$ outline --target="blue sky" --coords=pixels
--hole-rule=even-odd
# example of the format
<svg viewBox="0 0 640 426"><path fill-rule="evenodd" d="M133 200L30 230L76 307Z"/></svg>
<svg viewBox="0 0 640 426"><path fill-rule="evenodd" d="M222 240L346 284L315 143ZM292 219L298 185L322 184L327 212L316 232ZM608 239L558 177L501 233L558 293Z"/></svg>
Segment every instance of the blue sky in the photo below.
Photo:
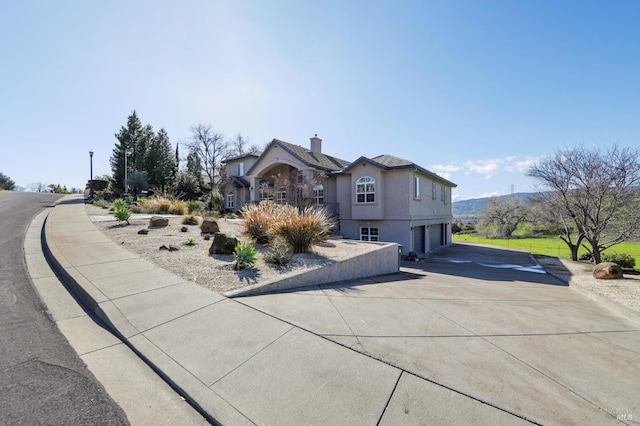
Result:
<svg viewBox="0 0 640 426"><path fill-rule="evenodd" d="M116 142L114 135L136 109L143 123L167 130L173 144L187 140L192 126L202 122L229 137L239 133L260 146L274 138L306 146L314 133L323 138L323 152L346 160L388 154L411 160L457 183L453 196L459 200L493 195L536 190L524 172L531 163L576 144L638 146L640 135L640 1L463 0L415 1L304 1L72 1L4 1L0 21L4 35L0 41L0 171L25 188L36 181L83 188L89 176L89 149L94 151L94 175L110 173L109 158Z"/></svg>

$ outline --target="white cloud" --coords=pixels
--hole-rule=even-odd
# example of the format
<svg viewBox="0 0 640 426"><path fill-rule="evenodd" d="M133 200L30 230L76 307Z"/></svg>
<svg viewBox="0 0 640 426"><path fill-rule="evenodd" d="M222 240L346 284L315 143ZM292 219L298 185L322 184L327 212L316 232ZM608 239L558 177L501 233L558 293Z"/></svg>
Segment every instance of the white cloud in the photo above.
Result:
<svg viewBox="0 0 640 426"><path fill-rule="evenodd" d="M459 165L455 164L436 164L438 165L433 165L429 166L429 168L437 173L448 172L446 173L452 172L456 172L460 170L461 168Z"/></svg>
<svg viewBox="0 0 640 426"><path fill-rule="evenodd" d="M486 192L477 197L478 198L484 198L493 197L501 195L499 191L495 191L488 193Z"/></svg>
<svg viewBox="0 0 640 426"><path fill-rule="evenodd" d="M464 163L468 170L467 174L472 173L476 173L484 176L489 180L500 168L500 164L504 163L504 159L490 159L488 160L468 161Z"/></svg>

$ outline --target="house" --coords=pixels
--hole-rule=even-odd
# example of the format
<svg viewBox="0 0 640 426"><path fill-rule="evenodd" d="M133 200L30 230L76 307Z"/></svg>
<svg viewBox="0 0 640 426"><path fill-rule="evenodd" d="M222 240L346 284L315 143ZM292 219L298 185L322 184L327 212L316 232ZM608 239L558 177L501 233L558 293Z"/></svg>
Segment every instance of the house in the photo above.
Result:
<svg viewBox="0 0 640 426"><path fill-rule="evenodd" d="M372 158L361 157L352 162L327 155L322 152L322 139L316 135L310 139L309 149L276 139L269 143L263 152L256 151L226 159L226 181L222 189L227 209L238 211L246 204L268 199L278 202L291 202L298 205L323 205L339 219L339 233L346 238L370 241L383 241L396 242L402 246L404 254L414 251L420 254L451 243L451 226L452 218L451 191L455 184L409 161L389 155L382 155Z"/></svg>

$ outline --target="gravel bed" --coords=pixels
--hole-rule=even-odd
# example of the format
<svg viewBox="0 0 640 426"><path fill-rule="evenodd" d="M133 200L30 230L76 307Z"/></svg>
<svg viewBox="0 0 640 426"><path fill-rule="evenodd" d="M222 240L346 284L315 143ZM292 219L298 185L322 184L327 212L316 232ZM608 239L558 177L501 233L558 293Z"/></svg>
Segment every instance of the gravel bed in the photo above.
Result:
<svg viewBox="0 0 640 426"><path fill-rule="evenodd" d="M374 250L379 246L352 240L331 240L314 246L311 253L294 255L291 265L285 268L278 268L262 261L262 254L267 247L255 244L259 259L254 268L237 271L233 270L233 255L209 255L208 250L212 241L205 241L198 226L182 225L183 216L161 215L169 219L169 227L149 227L149 215L132 215L128 225L115 221L109 211L92 205L86 205L87 214L97 228L119 245L162 268L190 281L212 290L222 292L283 278L340 261L353 256ZM242 219L218 219L218 224L221 232L234 235L244 242L251 243L243 234ZM162 245L167 246L172 245L180 249L176 251L160 250ZM188 237L195 238L195 245L186 245ZM148 229L148 235L138 234L139 229ZM180 232L183 226L187 226L187 232Z"/></svg>
<svg viewBox="0 0 640 426"><path fill-rule="evenodd" d="M554 257L542 256L536 256L537 260L549 271L559 276L566 281L576 283L592 292L609 299L636 312L640 312L640 275L625 273L623 279L607 280L602 280L594 278L592 274L594 265L590 263L580 262L576 262L566 259L559 259Z"/></svg>

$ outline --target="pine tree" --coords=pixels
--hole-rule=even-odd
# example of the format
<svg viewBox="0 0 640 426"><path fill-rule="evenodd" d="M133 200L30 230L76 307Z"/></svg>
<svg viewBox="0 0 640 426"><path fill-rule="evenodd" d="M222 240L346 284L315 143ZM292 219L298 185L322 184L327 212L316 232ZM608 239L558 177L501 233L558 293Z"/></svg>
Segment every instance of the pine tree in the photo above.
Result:
<svg viewBox="0 0 640 426"><path fill-rule="evenodd" d="M125 161L127 164L127 170L135 170L136 163L139 158L134 158L134 155L140 156L140 147L138 144L143 128L135 110L127 118L127 127L123 126L115 136L118 141L115 146L110 160L111 167L113 174L114 187L126 191L125 184Z"/></svg>

